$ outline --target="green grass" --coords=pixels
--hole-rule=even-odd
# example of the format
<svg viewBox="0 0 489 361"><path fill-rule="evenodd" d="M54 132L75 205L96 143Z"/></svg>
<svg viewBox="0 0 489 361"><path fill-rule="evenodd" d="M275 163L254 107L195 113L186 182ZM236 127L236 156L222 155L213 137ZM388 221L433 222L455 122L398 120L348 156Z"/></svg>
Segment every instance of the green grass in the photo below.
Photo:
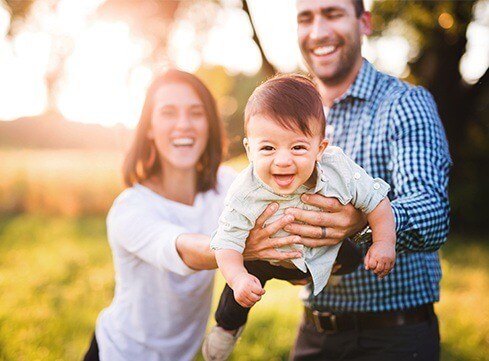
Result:
<svg viewBox="0 0 489 361"><path fill-rule="evenodd" d="M113 270L110 251L105 237L105 220L101 217L76 218L24 215L0 219L0 360L79 360L88 345L98 312L110 303L113 293ZM443 360L487 360L489 353L489 300L487 296L489 287L489 243L481 243L482 239L468 239L454 235L442 251L444 276L442 286L442 301L437 307L441 322ZM233 360L286 360L294 339L301 312L301 304L297 296L300 288L276 281L267 286L267 295L253 309L246 331L233 356ZM216 299L222 288L222 279L218 276L218 285L215 290Z"/></svg>

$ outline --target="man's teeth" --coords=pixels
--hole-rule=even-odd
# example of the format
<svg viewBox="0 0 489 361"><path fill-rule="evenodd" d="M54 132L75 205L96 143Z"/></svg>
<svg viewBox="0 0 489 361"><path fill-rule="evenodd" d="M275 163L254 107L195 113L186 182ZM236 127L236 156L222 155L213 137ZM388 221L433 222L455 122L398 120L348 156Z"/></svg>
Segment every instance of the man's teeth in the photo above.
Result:
<svg viewBox="0 0 489 361"><path fill-rule="evenodd" d="M178 138L173 140L173 145L176 146L191 146L194 144L194 140L191 138Z"/></svg>
<svg viewBox="0 0 489 361"><path fill-rule="evenodd" d="M327 55L333 52L336 48L335 46L324 46L322 47L318 47L313 49L313 53L318 56Z"/></svg>

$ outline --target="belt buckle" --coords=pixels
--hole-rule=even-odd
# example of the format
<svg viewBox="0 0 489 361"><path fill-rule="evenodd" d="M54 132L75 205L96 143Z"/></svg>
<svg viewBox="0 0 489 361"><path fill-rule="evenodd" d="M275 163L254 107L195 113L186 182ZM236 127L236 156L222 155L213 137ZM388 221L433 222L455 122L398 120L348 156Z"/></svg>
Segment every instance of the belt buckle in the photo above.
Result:
<svg viewBox="0 0 489 361"><path fill-rule="evenodd" d="M336 315L330 312L320 312L316 310L312 310L313 321L316 328L320 333L333 334L338 332L338 327L336 317ZM331 329L326 329L321 325L321 321L320 319L321 317L326 318L328 318L329 322L331 326Z"/></svg>

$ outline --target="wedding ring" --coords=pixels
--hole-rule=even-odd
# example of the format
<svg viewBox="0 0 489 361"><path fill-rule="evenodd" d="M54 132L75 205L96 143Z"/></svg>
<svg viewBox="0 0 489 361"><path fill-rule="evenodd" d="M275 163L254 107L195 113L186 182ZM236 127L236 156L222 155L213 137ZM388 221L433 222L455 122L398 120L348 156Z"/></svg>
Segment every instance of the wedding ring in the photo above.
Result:
<svg viewBox="0 0 489 361"><path fill-rule="evenodd" d="M326 227L322 226L321 229L321 234L320 239L325 239L326 237Z"/></svg>

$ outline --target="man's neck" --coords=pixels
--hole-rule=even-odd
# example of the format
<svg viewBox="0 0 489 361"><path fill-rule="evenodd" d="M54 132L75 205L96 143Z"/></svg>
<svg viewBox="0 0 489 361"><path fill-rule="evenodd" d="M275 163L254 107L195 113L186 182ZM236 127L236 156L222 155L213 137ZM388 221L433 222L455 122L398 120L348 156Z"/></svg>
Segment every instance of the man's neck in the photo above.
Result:
<svg viewBox="0 0 489 361"><path fill-rule="evenodd" d="M359 73L363 63L363 58L360 57L353 68L351 72L348 73L342 81L338 82L330 83L324 82L318 78L317 81L318 89L322 99L323 105L329 108L333 106L335 100L339 98L345 94L354 82L356 78Z"/></svg>

